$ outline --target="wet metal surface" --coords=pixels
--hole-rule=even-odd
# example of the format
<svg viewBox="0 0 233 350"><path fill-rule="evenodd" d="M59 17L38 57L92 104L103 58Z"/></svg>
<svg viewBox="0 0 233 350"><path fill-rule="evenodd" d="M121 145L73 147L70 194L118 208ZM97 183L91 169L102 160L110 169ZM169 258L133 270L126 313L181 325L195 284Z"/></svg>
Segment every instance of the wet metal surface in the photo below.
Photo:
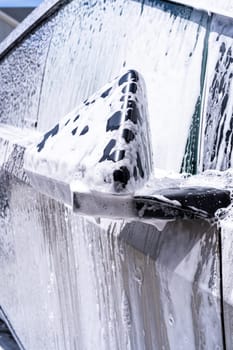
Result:
<svg viewBox="0 0 233 350"><path fill-rule="evenodd" d="M2 175L1 179L0 198L1 213L0 218L0 303L7 313L13 327L27 350L70 350L98 348L102 350L132 350L223 349L223 332L221 316L220 287L219 235L216 226L203 221L196 223L188 221L170 222L160 230L152 225L78 217L60 203L45 197L11 176ZM58 11L31 31L25 38L3 57L0 63L0 121L21 128L37 129L44 132L57 123L62 117L125 69L134 68L142 73L147 83L150 123L152 132L153 160L156 167L175 170L196 168L198 153L200 168L210 167L225 168L231 163L231 155L227 150L232 138L230 121L231 109L231 56L232 34L230 21L207 13L160 1L141 2L128 0L110 1L82 1L74 0L62 4ZM231 329L231 271L223 269L224 277L229 283L224 291L226 330ZM223 264L228 255L228 246L223 245ZM203 143L199 138L200 119L202 124ZM72 137L79 136L83 129L77 130ZM232 349L231 335L226 344ZM192 153L201 144L201 152ZM210 119L216 112L215 125ZM222 143L215 136L223 134ZM191 157L185 157L185 149Z"/></svg>

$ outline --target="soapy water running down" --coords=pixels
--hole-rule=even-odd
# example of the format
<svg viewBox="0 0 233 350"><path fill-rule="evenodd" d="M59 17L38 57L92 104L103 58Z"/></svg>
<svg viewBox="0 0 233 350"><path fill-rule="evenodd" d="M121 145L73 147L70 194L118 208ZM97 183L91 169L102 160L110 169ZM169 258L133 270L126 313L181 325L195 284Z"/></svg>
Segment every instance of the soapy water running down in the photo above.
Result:
<svg viewBox="0 0 233 350"><path fill-rule="evenodd" d="M17 334L27 350L70 350L98 348L102 350L195 349L204 347L209 350L223 348L223 334L221 321L219 243L215 220L174 220L155 226L153 220L149 222L91 218L74 214L71 208L47 196L56 186L48 182L48 191L43 191L43 185L33 188L28 185L28 179L22 171L23 148L29 146L31 140L17 153L14 147L6 147L6 138L1 144L7 151L0 154L1 165L10 155L19 154L18 162L5 162L8 171L12 171L13 177L2 175L1 180L0 250L0 301ZM232 190L232 170L220 171L231 165L231 152L224 152L231 146L231 70L232 22L221 17L160 1L134 1L130 0L87 2L82 7L79 0L66 2L14 47L0 62L1 122L16 127L18 134L37 131L41 137L71 111L119 74L131 67L142 73L146 83L152 150L153 172L136 192L139 196L166 187L180 188L200 186ZM225 235L223 255L231 263L232 206L217 213L217 218ZM112 158L114 149L105 152L107 135L97 137L105 146L94 150L98 155L97 160ZM95 131L85 124L79 129L70 129L71 137L87 138ZM61 163L42 163L46 175L57 174ZM86 184L98 188L114 187L114 182L102 184L103 177L98 177L98 181ZM216 169L192 177L186 174L178 175L181 168L187 173L210 168ZM230 282L224 295L225 307L231 309ZM231 276L232 263L223 272ZM106 126L100 123L97 128L106 131ZM52 161L58 155L47 152ZM68 152L63 159L73 159ZM58 173L63 181L65 172ZM115 128L112 118L109 127ZM64 187L64 198L69 198ZM107 165L103 160L98 167ZM89 169L89 179L94 177ZM128 131L127 140L133 135ZM117 172L117 181L122 173ZM134 160L137 167L137 156Z"/></svg>

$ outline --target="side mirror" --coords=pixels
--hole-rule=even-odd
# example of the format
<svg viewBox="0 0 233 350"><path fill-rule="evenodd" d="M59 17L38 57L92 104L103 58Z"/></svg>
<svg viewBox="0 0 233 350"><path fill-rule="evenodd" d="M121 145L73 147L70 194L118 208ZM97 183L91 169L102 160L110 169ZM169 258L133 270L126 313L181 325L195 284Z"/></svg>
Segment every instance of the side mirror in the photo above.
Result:
<svg viewBox="0 0 233 350"><path fill-rule="evenodd" d="M139 73L133 70L129 70L105 86L98 92L85 101L74 111L64 118L50 130L43 135L38 134L26 136L25 131L2 126L0 131L2 154L8 154L8 160L4 159L0 164L4 169L9 171L9 163L13 173L22 180L27 182L37 190L57 200L72 206L74 211L80 214L98 217L160 219L191 218L213 218L217 209L229 206L231 202L231 194L229 189L212 186L191 186L185 177L180 181L173 180L168 186L162 179L158 180L153 172L152 156L145 84L143 79ZM11 146L13 152L8 152Z"/></svg>

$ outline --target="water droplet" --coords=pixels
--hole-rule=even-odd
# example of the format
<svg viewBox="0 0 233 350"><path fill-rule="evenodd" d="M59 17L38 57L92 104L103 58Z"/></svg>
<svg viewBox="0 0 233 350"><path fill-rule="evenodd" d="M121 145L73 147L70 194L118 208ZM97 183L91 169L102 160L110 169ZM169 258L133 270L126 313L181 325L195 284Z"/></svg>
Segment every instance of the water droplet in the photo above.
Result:
<svg viewBox="0 0 233 350"><path fill-rule="evenodd" d="M119 251L118 249L120 257L123 262L125 259L125 253L123 243L120 242L119 245Z"/></svg>
<svg viewBox="0 0 233 350"><path fill-rule="evenodd" d="M144 279L143 270L141 267L136 267L134 277L135 281L141 286L142 284Z"/></svg>
<svg viewBox="0 0 233 350"><path fill-rule="evenodd" d="M68 210L65 210L64 215L64 219L67 224L69 220L69 217Z"/></svg>
<svg viewBox="0 0 233 350"><path fill-rule="evenodd" d="M173 326L175 321L174 320L173 316L170 314L169 317L169 323L172 327Z"/></svg>
<svg viewBox="0 0 233 350"><path fill-rule="evenodd" d="M101 223L101 218L100 217L96 217L95 220L96 224L100 225Z"/></svg>
<svg viewBox="0 0 233 350"><path fill-rule="evenodd" d="M132 328L131 327L131 314L129 301L127 296L125 292L125 290L122 295L122 300L121 304L122 316L124 326L128 329Z"/></svg>
<svg viewBox="0 0 233 350"><path fill-rule="evenodd" d="M115 275L116 271L116 266L114 262L113 261L111 265L112 271Z"/></svg>

